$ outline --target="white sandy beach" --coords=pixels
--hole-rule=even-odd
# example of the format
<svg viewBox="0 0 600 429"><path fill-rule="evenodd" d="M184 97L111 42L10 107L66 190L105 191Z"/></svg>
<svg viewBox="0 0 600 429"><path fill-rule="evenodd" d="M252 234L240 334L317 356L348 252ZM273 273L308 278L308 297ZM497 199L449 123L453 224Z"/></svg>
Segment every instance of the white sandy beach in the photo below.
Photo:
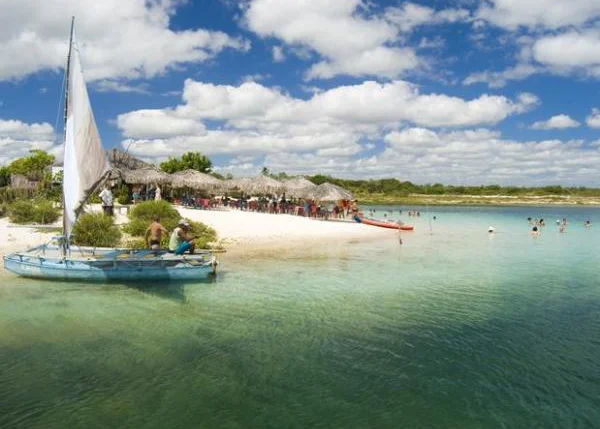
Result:
<svg viewBox="0 0 600 429"><path fill-rule="evenodd" d="M241 249L287 247L309 242L325 245L363 239L373 239L394 235L395 231L383 229L351 222L339 222L315 220L303 217L279 214L269 214L229 210L208 211L191 209L175 206L183 217L204 223L216 230L220 243L228 249ZM58 234L54 231L44 232L44 230L10 224L8 218L2 218L0 222L0 255L29 248L49 241L54 236ZM128 222L126 215L116 212L115 219L117 225ZM101 211L100 205L87 206L88 211ZM61 227L61 219L53 225Z"/></svg>
<svg viewBox="0 0 600 429"><path fill-rule="evenodd" d="M321 240L325 244L329 241L344 241L373 238L394 235L393 231L360 224L353 222L339 222L316 220L303 217L283 214L271 214L247 212L237 210L223 211L212 211L198 210L176 207L183 217L204 223L216 230L219 238L226 244L250 246L255 245L276 245L297 244L301 242Z"/></svg>

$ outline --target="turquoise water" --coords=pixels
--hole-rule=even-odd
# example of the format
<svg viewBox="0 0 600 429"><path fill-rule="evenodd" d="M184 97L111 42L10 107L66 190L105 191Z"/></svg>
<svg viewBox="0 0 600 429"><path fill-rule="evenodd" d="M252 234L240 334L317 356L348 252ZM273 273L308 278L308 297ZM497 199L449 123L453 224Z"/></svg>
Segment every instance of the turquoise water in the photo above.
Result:
<svg viewBox="0 0 600 429"><path fill-rule="evenodd" d="M597 428L600 421L600 253L600 208L436 208L415 218L401 217L416 226L414 233L402 233L402 245L393 231L388 238L367 242L325 243L317 248L262 253L250 258L232 255L224 256L221 273L215 282L167 286L58 284L20 279L4 274L0 288L0 428L10 428L474 428ZM531 238L526 217L543 217L547 224L539 238ZM566 233L559 233L554 223L565 216L571 221ZM589 230L582 226L587 218L594 224ZM496 228L496 234L487 234L489 224ZM397 220L398 212L387 215Z"/></svg>

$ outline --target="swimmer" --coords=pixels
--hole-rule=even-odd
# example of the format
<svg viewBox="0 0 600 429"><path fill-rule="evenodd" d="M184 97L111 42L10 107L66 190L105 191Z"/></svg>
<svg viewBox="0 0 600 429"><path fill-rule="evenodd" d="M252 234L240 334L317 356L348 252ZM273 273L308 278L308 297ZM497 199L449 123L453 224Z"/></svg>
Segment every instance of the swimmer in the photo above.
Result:
<svg viewBox="0 0 600 429"><path fill-rule="evenodd" d="M584 227L587 228L588 228L592 225L591 224L590 220L586 220L584 223Z"/></svg>
<svg viewBox="0 0 600 429"><path fill-rule="evenodd" d="M532 230L531 231L531 235L535 237L539 236L540 232L537 226L533 226Z"/></svg>
<svg viewBox="0 0 600 429"><path fill-rule="evenodd" d="M489 226L488 229L488 233L493 234L495 232L495 228L493 226Z"/></svg>

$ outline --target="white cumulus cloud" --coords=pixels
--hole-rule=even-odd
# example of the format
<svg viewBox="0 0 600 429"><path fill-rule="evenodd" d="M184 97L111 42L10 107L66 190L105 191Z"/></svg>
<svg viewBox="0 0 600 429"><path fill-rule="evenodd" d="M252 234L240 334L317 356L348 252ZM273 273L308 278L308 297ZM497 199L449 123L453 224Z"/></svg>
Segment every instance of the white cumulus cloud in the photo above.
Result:
<svg viewBox="0 0 600 429"><path fill-rule="evenodd" d="M267 165L273 171L283 171L294 174L302 174L318 172L343 177L391 177L421 183L443 182L459 185L494 184L530 186L554 184L571 185L599 185L600 181L594 173L600 168L600 149L597 144L574 140L517 141L503 138L498 132L487 129L476 129L447 132L420 128L408 128L385 135L386 148L374 155L358 157L345 157L333 158L312 153L298 154L283 152L267 155L262 164Z"/></svg>
<svg viewBox="0 0 600 429"><path fill-rule="evenodd" d="M600 67L600 29L594 29L585 31L571 31L561 34L544 37L536 41L533 46L533 56L537 61L558 71L570 71L574 69L581 69L591 75L596 75L600 78L600 74L598 71Z"/></svg>
<svg viewBox="0 0 600 429"><path fill-rule="evenodd" d="M308 79L321 78L330 78L342 74L357 76L373 75L393 78L399 76L402 72L419 67L419 61L413 49L397 46L399 28L382 17L373 16L367 17L360 13L366 6L362 0L339 0L328 2L276 0L251 0L245 10L245 21L249 29L263 37L274 37L292 46L308 48L321 56L322 60L311 67L306 76Z"/></svg>
<svg viewBox="0 0 600 429"><path fill-rule="evenodd" d="M574 128L579 127L581 123L564 114L560 114L556 115L545 121L537 121L532 125L532 129L541 130L561 129Z"/></svg>
<svg viewBox="0 0 600 429"><path fill-rule="evenodd" d="M54 144L54 131L52 126L47 123L34 123L30 124L17 120L8 120L0 119L0 165L5 165L16 159L27 155L30 150L37 149L45 150L54 153L57 148Z"/></svg>
<svg viewBox="0 0 600 429"><path fill-rule="evenodd" d="M282 46L274 46L272 50L273 61L277 63L279 63L285 61L285 54Z"/></svg>
<svg viewBox="0 0 600 429"><path fill-rule="evenodd" d="M591 114L586 118L586 122L589 127L594 128L600 128L600 109L597 108L593 108Z"/></svg>
<svg viewBox="0 0 600 429"><path fill-rule="evenodd" d="M404 32L408 32L419 26L437 24L458 22L468 20L470 16L470 12L465 9L446 9L437 11L429 7L409 2L407 2L398 7L390 7L386 9L385 18L390 22L396 25Z"/></svg>
<svg viewBox="0 0 600 429"><path fill-rule="evenodd" d="M306 99L292 97L277 88L268 87L256 82L246 82L237 86L213 84L186 80L180 105L158 110L138 110L119 115L116 122L127 139L121 143L137 156L146 157L150 154L156 159L177 156L186 151L200 151L210 155L228 155L237 158L244 157L244 171L260 165L279 166L292 173L304 168L312 172L318 171L368 175L387 162L384 155L374 155L381 141L389 142L391 150L408 142L420 141L421 149L434 148L443 142L432 127L461 128L455 131L446 130L444 136L459 139L465 143L496 138L496 134L486 129L466 130L462 128L476 125L495 124L509 116L519 114L535 107L540 102L536 96L524 92L514 100L501 96L483 95L470 100L433 93L421 93L418 87L404 81L381 83L366 81L360 84L337 87L312 94ZM220 166L226 171L240 171L240 164ZM393 132L404 124L414 124L414 127ZM376 173L389 175L389 171L383 168ZM255 164L247 162L247 156L253 157ZM404 152L402 159L409 155Z"/></svg>
<svg viewBox="0 0 600 429"><path fill-rule="evenodd" d="M556 29L563 27L580 25L593 20L600 15L600 3L596 0L490 0L482 3L476 13L477 17L498 26L513 30L519 27L526 27Z"/></svg>
<svg viewBox="0 0 600 429"><path fill-rule="evenodd" d="M230 36L222 32L201 29L176 31L170 28L171 17L182 2L177 0L129 0L125 2L118 0L91 1L71 0L40 1L36 0L2 0L0 7L0 80L17 79L47 69L56 70L64 66L67 49L70 17L76 15L76 36L83 51L83 64L88 80L124 78L141 78L152 77L178 65L206 61L227 48L242 50L248 49L248 42Z"/></svg>

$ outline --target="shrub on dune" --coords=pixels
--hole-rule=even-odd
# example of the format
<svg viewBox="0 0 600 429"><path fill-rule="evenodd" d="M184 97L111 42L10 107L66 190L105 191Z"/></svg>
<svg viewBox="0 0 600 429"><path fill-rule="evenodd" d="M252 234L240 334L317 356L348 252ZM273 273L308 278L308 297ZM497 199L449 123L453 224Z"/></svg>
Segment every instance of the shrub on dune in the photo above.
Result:
<svg viewBox="0 0 600 429"><path fill-rule="evenodd" d="M10 221L14 223L21 224L33 223L40 224L50 224L56 221L59 217L59 211L53 206L52 202L44 200L16 200L8 206L8 213Z"/></svg>
<svg viewBox="0 0 600 429"><path fill-rule="evenodd" d="M146 231L152 220L153 216L159 216L161 224L171 233L176 228L181 216L177 210L172 205L165 201L148 201L135 205L129 214L130 222L123 227L123 231L135 237L144 237ZM216 241L217 236L215 230L202 223L189 220L190 226L190 233L198 237L195 240L196 248L201 249L209 248L210 244ZM130 240L126 246L132 248L141 247L145 247L145 242L138 240ZM163 234L160 247L165 248L168 246L169 238L169 234Z"/></svg>
<svg viewBox="0 0 600 429"><path fill-rule="evenodd" d="M159 216L161 224L168 230L172 231L177 225L180 215L176 209L174 209L172 205L165 201L146 201L136 205L130 210L129 215L130 222L123 227L124 231L136 237L144 236L145 232L152 220L153 216Z"/></svg>
<svg viewBox="0 0 600 429"><path fill-rule="evenodd" d="M99 213L87 213L80 216L74 226L72 234L74 243L78 245L97 247L114 247L119 244L121 237L121 232L118 227L114 224L112 217Z"/></svg>

